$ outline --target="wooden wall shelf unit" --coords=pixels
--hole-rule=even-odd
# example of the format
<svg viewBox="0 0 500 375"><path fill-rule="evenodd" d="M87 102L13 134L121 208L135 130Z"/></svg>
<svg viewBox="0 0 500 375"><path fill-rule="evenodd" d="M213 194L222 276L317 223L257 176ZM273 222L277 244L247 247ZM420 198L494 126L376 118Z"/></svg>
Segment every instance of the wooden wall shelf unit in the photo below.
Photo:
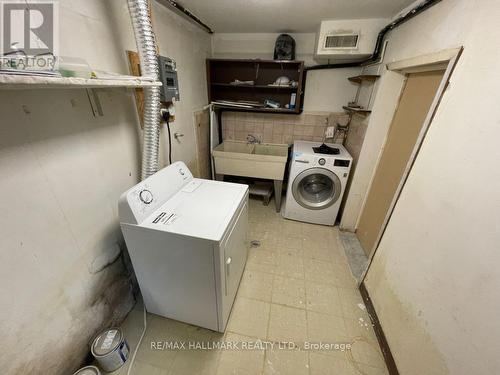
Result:
<svg viewBox="0 0 500 375"><path fill-rule="evenodd" d="M368 108L370 104L373 91L374 82L381 76L377 75L371 75L361 74L361 75L350 77L348 77L348 80L359 85L357 91L355 99L353 103L349 103L349 105L342 107L346 112L350 114L358 114L364 116L371 114L371 110L361 105L363 104ZM367 102L359 103L360 95L362 88L366 88L369 87L370 91Z"/></svg>
<svg viewBox="0 0 500 375"><path fill-rule="evenodd" d="M207 59L207 78L208 98L209 102L218 101L249 101L263 103L265 99L270 99L280 103L281 108L276 109L260 107L252 108L224 107L236 111L243 111L298 114L302 112L304 79L304 61L286 61L251 59ZM270 86L280 76L285 76L298 83L296 87L286 86ZM294 110L285 108L285 104L290 104L291 93L296 93L296 102ZM253 81L254 85L240 85L230 84L236 80L243 81Z"/></svg>

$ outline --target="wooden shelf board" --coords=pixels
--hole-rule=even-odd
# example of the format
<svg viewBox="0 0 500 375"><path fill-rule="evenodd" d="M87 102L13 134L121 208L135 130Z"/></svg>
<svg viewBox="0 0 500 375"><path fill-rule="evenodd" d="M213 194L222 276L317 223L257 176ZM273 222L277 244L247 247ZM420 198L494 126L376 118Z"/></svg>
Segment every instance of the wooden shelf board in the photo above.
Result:
<svg viewBox="0 0 500 375"><path fill-rule="evenodd" d="M61 89L82 88L99 88L126 87L135 88L161 86L161 82L155 82L138 79L133 80L107 79L89 79L73 77L56 77L34 76L6 74L0 74L0 89L42 89L57 88Z"/></svg>
<svg viewBox="0 0 500 375"><path fill-rule="evenodd" d="M287 90L294 91L298 90L298 87L285 86L281 86L259 85L238 85L226 83L211 83L212 86L219 87L243 88L248 89L268 89L283 90Z"/></svg>
<svg viewBox="0 0 500 375"><path fill-rule="evenodd" d="M260 59L236 59L214 58L208 58L207 61L212 62L227 62L248 63L259 63L280 64L295 64L299 65L304 63L300 60L282 60Z"/></svg>
<svg viewBox="0 0 500 375"><path fill-rule="evenodd" d="M235 111L252 112L272 113L291 114L298 114L302 112L298 109L293 109L279 108L277 109L264 107L256 108L246 108L240 107L226 106L217 104L213 104L217 107L220 108L227 110Z"/></svg>
<svg viewBox="0 0 500 375"><path fill-rule="evenodd" d="M380 76L378 75L357 75L359 76L349 77L348 79L349 81L360 84L364 81L369 82L373 82L377 80Z"/></svg>

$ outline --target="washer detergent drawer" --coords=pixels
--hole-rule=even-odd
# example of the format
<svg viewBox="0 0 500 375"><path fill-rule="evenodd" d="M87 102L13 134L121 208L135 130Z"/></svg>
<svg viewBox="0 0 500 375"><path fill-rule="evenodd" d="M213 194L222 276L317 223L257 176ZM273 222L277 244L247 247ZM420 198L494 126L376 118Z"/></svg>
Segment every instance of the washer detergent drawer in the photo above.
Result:
<svg viewBox="0 0 500 375"><path fill-rule="evenodd" d="M219 329L222 333L225 329L244 269L246 263L248 250L247 245L248 211L248 204L246 198L243 205L240 209L238 216L228 234L224 239L221 244L220 252L222 265L221 270L221 274L222 315Z"/></svg>

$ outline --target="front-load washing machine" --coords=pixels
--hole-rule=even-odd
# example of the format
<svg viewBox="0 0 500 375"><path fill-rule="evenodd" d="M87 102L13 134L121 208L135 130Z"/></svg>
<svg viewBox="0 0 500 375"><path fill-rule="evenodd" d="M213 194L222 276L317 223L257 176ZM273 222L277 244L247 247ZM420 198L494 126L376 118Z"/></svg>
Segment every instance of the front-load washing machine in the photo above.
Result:
<svg viewBox="0 0 500 375"><path fill-rule="evenodd" d="M289 176L285 205L282 213L285 218L317 224L334 225L341 203L348 179L352 162L352 158L345 148L339 144L324 144L315 142L295 141Z"/></svg>
<svg viewBox="0 0 500 375"><path fill-rule="evenodd" d="M122 195L119 202L119 212L121 227L147 311L155 314L218 331L224 332L246 262L247 257L248 189L246 185L221 182L194 178L184 163L176 162L134 186Z"/></svg>

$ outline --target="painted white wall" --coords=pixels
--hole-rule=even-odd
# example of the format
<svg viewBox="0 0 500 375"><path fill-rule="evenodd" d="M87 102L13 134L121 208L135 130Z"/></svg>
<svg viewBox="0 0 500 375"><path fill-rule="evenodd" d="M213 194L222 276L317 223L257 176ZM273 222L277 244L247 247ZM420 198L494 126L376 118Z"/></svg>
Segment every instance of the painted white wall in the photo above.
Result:
<svg viewBox="0 0 500 375"><path fill-rule="evenodd" d="M498 264L500 260L498 245L500 241L500 172L498 168L500 128L500 110L497 93L500 82L498 40L500 8L497 0L444 0L423 14L405 24L392 33L386 61L394 61L460 45L464 45L464 51L441 102L367 275L366 284L400 372L404 374L496 374L500 372L498 312L500 308ZM365 142L364 154L377 155L390 118L383 113L394 106L392 95L385 91L384 81L391 78L387 74L382 78Z"/></svg>
<svg viewBox="0 0 500 375"><path fill-rule="evenodd" d="M317 111L334 112L342 112L342 107L355 98L357 86L347 80L347 77L360 74L361 68L345 68L342 69L309 71L307 75L304 105L304 111L311 112ZM212 39L213 58L251 58L272 59L276 39L279 33L214 33ZM314 54L316 37L316 33L290 33L296 42L296 59L304 61L306 66L319 64L314 59Z"/></svg>
<svg viewBox="0 0 500 375"><path fill-rule="evenodd" d="M389 42L385 57L384 64L403 59L439 51L443 49L452 48L462 45L465 38L465 33L470 27L457 27L456 25L470 25L469 7L473 3L451 0L444 0L444 5L440 4L388 34L386 38ZM398 73L388 71L382 66L378 71L382 76L377 82L374 102L365 139L356 170L352 178L351 188L346 204L341 223L341 230L351 231L355 230L374 171L381 153L386 136L399 99L401 87L401 81ZM417 35L409 39L406 34L402 37L398 36L411 24L422 25ZM408 11L421 1L417 1L402 12Z"/></svg>
<svg viewBox="0 0 500 375"><path fill-rule="evenodd" d="M167 8L153 1L152 17L160 54L174 59L177 64L180 95L180 101L176 102L175 107L176 112L175 121L171 123L171 133L178 132L185 135L179 141L172 139L172 161L183 160L192 170L196 170L195 133L193 112L202 108L208 104L206 81L206 58L211 57L211 36L198 26ZM124 50L136 50L135 42L130 24L130 18L126 1L120 0L112 0L109 14L115 29L115 36ZM163 129L161 142L162 156L165 164L167 160L168 142L166 129Z"/></svg>
<svg viewBox="0 0 500 375"><path fill-rule="evenodd" d="M273 58L274 49L276 38L281 34L277 33L214 33L212 36L212 41L213 57L218 58L243 58L250 59L254 58L269 59ZM289 33L296 40L296 59L304 61L306 65L311 65L315 64L313 59L316 33Z"/></svg>
<svg viewBox="0 0 500 375"><path fill-rule="evenodd" d="M79 367L87 354L89 339L102 327L118 322L127 314L133 303L129 278L119 257L111 266L98 271L119 256L123 242L117 215L117 202L121 193L138 181L140 164L140 134L133 93L124 89L103 90L99 93L104 113L104 117L93 117L85 90L30 90L0 91L0 210L0 297L3 302L0 311L0 329L2 340L0 359L3 374L69 374ZM62 55L84 57L94 68L128 74L125 48L135 48L126 0L69 0L60 2L60 42ZM187 21L155 6L154 15L162 52L179 61L179 79L181 86L181 101L177 108L176 130L186 133L183 145L176 146L174 156L189 163L194 161L192 109L206 103L204 59L210 50L207 35L199 32Z"/></svg>

